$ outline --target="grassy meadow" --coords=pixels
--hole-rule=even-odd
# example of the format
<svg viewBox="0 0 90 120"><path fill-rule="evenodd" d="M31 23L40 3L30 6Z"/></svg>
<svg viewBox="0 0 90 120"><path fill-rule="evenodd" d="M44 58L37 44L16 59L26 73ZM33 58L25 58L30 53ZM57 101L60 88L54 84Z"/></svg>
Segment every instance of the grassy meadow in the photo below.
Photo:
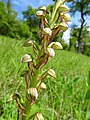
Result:
<svg viewBox="0 0 90 120"><path fill-rule="evenodd" d="M40 95L38 100L38 104L40 108L40 109L45 117L45 120L90 120L90 114L89 116L90 110L90 101L86 99L85 100L85 95L87 88L88 72L89 74L90 68L90 57L84 56L85 55L80 55L70 52L62 50L58 51L56 51L56 56L44 67L48 67L54 69L56 73L57 77L55 80L51 78L47 78L45 82L47 86L47 90L43 92L41 90ZM3 37L1 35L0 40L0 120L17 120L17 110L16 103L15 101L9 102L7 102L11 95L16 92L21 91L24 87L24 80L20 77L21 71L25 69L26 67L26 62L23 66L20 61L21 57L26 53L32 53L32 52L31 48L27 48L23 47L23 42L26 40L17 40L9 38Z"/></svg>

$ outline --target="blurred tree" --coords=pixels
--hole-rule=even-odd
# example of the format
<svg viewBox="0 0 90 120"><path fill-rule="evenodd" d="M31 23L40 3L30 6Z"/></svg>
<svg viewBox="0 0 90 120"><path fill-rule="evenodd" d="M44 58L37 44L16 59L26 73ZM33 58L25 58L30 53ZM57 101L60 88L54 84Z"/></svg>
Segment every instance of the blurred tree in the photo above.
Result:
<svg viewBox="0 0 90 120"><path fill-rule="evenodd" d="M8 15L11 14L12 10L11 4L11 0L8 0L7 3L7 11Z"/></svg>
<svg viewBox="0 0 90 120"><path fill-rule="evenodd" d="M21 21L17 19L17 12L12 9L11 1L9 0L5 0L4 2L0 2L0 34L3 35L15 38L25 37L26 38L30 37L30 31L28 25L27 26L26 22Z"/></svg>
<svg viewBox="0 0 90 120"><path fill-rule="evenodd" d="M78 11L80 14L80 20L79 18L81 25L80 23L80 27L77 32L78 32L77 40L78 44L78 47L77 52L80 53L81 53L81 49L82 39L83 30L86 25L86 21L85 17L90 15L90 1L88 0L74 0L76 1L72 1L71 10L72 15L76 15L74 14Z"/></svg>
<svg viewBox="0 0 90 120"><path fill-rule="evenodd" d="M70 37L71 36L70 40L69 49L67 50L72 51L73 48L73 52L74 51L78 50L78 45L77 40L79 33L78 31L81 29L77 26L75 25L72 26ZM81 38L80 51L80 52L85 53L85 51L84 46L88 43L86 42L90 42L90 39L88 39L88 36L90 36L88 28L88 26L84 26L82 31Z"/></svg>
<svg viewBox="0 0 90 120"><path fill-rule="evenodd" d="M72 25L72 30L71 28L70 36L71 36L69 40L69 46L68 51L76 51L76 47L77 47L76 43L78 35L78 31L77 33L78 29L79 28L75 25Z"/></svg>
<svg viewBox="0 0 90 120"><path fill-rule="evenodd" d="M39 21L36 17L35 15L36 13L36 9L35 9L30 6L28 6L27 10L22 12L23 13L23 17L26 21L30 28L31 30L34 26L35 28L38 24L38 20Z"/></svg>
<svg viewBox="0 0 90 120"><path fill-rule="evenodd" d="M14 23L15 25L17 13L14 11L12 9L11 5L10 0L7 1L9 2L4 1L6 2L0 2L0 34L5 35L10 35L10 32L13 27Z"/></svg>
<svg viewBox="0 0 90 120"><path fill-rule="evenodd" d="M84 45L83 46L83 52L82 53L88 56L90 56L90 32L88 30L89 35L88 33L87 38L86 36L83 40ZM84 33L85 35L86 30Z"/></svg>
<svg viewBox="0 0 90 120"><path fill-rule="evenodd" d="M0 34L5 34L6 28L7 30L5 23L7 23L7 17L6 6L4 2L0 2Z"/></svg>
<svg viewBox="0 0 90 120"><path fill-rule="evenodd" d="M37 31L39 31L40 24L40 20L38 19L37 18L35 14L36 14L36 9L35 9L30 6L28 6L27 10L22 12L23 14L24 21L26 22L29 27L31 34L32 32L32 37L31 38L38 42L39 42L38 39L39 37Z"/></svg>

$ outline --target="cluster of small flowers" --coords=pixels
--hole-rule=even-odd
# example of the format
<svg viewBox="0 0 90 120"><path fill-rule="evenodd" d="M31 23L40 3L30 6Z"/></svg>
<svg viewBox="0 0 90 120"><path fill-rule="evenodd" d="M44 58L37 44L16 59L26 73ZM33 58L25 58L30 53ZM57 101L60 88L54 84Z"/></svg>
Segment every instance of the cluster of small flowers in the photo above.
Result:
<svg viewBox="0 0 90 120"><path fill-rule="evenodd" d="M67 13L71 10L64 4L61 4L58 8L56 12L58 12L55 14L58 14L54 17L57 17L54 19L58 20L57 19L61 20L59 22L54 24L54 27L50 29L51 28L44 28L44 24L48 25L49 26L50 26L48 21L47 20L46 16L45 18L46 14L50 14L49 13L47 10L46 6L44 6L40 7L38 11L37 10L36 15L37 17L42 19L42 24L43 34L47 33L47 34L51 36L52 34L52 30L56 29L55 30L58 28L61 28L59 29L64 31L68 29L68 24L67 23L71 21L71 18L69 14Z"/></svg>

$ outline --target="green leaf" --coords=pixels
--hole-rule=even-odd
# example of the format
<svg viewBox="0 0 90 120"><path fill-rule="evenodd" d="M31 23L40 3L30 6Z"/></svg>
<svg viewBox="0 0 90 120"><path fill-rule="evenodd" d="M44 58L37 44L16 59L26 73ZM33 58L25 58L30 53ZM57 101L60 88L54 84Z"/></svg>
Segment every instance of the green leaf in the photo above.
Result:
<svg viewBox="0 0 90 120"><path fill-rule="evenodd" d="M35 116L35 115L39 110L40 108L35 104L33 104L30 109L29 119Z"/></svg>
<svg viewBox="0 0 90 120"><path fill-rule="evenodd" d="M86 116L86 120L90 120L90 111L87 111Z"/></svg>
<svg viewBox="0 0 90 120"><path fill-rule="evenodd" d="M2 117L0 117L0 120L6 120Z"/></svg>
<svg viewBox="0 0 90 120"><path fill-rule="evenodd" d="M80 78L80 77L76 77L73 81L75 84Z"/></svg>
<svg viewBox="0 0 90 120"><path fill-rule="evenodd" d="M89 70L88 81L88 86L90 89L90 72Z"/></svg>
<svg viewBox="0 0 90 120"><path fill-rule="evenodd" d="M90 88L88 88L86 92L85 97L86 100L90 100Z"/></svg>

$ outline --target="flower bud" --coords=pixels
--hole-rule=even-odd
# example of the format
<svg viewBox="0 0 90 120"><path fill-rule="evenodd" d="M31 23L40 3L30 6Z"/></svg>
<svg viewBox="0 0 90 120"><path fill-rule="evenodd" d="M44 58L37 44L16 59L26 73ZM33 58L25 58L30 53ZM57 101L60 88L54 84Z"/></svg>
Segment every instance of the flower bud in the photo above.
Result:
<svg viewBox="0 0 90 120"><path fill-rule="evenodd" d="M31 40L27 40L24 44L25 48L26 47L33 45L34 45L35 41Z"/></svg>
<svg viewBox="0 0 90 120"><path fill-rule="evenodd" d="M39 85L40 89L46 90L47 89L45 84L42 82L43 83L38 83L37 87L37 89Z"/></svg>
<svg viewBox="0 0 90 120"><path fill-rule="evenodd" d="M42 18L40 17L44 16L44 12L42 10L38 10L36 13L36 16Z"/></svg>
<svg viewBox="0 0 90 120"><path fill-rule="evenodd" d="M69 12L70 9L64 4L65 5L61 5L59 8L59 12L65 13Z"/></svg>
<svg viewBox="0 0 90 120"><path fill-rule="evenodd" d="M39 112L38 112L35 117L34 120L44 120L44 119L43 115Z"/></svg>
<svg viewBox="0 0 90 120"><path fill-rule="evenodd" d="M68 29L68 25L64 22L61 22L59 25L61 29L61 30L66 31Z"/></svg>
<svg viewBox="0 0 90 120"><path fill-rule="evenodd" d="M52 69L50 69L47 71L48 75L49 75L54 78L56 78L56 75L54 70Z"/></svg>
<svg viewBox="0 0 90 120"><path fill-rule="evenodd" d="M38 97L38 92L36 88L29 88L28 90L28 94L31 94L31 96L35 97L36 100Z"/></svg>
<svg viewBox="0 0 90 120"><path fill-rule="evenodd" d="M62 14L64 13L59 14L61 15L61 16L65 21L66 22L70 22L71 20L71 16L67 13Z"/></svg>
<svg viewBox="0 0 90 120"><path fill-rule="evenodd" d="M54 57L55 55L55 51L51 48L47 48L47 52L49 53L47 53L50 57Z"/></svg>
<svg viewBox="0 0 90 120"><path fill-rule="evenodd" d="M40 89L46 90L47 88L45 84L43 83L41 83L40 87L42 88Z"/></svg>
<svg viewBox="0 0 90 120"><path fill-rule="evenodd" d="M32 60L32 56L28 54L26 54L21 58L21 62L31 62Z"/></svg>
<svg viewBox="0 0 90 120"><path fill-rule="evenodd" d="M24 47L26 47L33 46L33 50L36 49L34 50L39 50L39 48L36 42L37 41L30 40L26 40L28 41L25 41L24 45L23 43Z"/></svg>
<svg viewBox="0 0 90 120"><path fill-rule="evenodd" d="M45 14L45 12L49 14L49 13L46 6L42 6L38 8L40 9L39 10L45 11L44 12Z"/></svg>
<svg viewBox="0 0 90 120"><path fill-rule="evenodd" d="M39 7L39 10L46 11L47 10L46 6L43 6Z"/></svg>
<svg viewBox="0 0 90 120"><path fill-rule="evenodd" d="M56 50L63 49L63 48L60 42L51 42L49 46L47 47L55 49Z"/></svg>
<svg viewBox="0 0 90 120"><path fill-rule="evenodd" d="M42 34L45 34L51 36L52 34L52 32L50 28L44 28L42 32Z"/></svg>

